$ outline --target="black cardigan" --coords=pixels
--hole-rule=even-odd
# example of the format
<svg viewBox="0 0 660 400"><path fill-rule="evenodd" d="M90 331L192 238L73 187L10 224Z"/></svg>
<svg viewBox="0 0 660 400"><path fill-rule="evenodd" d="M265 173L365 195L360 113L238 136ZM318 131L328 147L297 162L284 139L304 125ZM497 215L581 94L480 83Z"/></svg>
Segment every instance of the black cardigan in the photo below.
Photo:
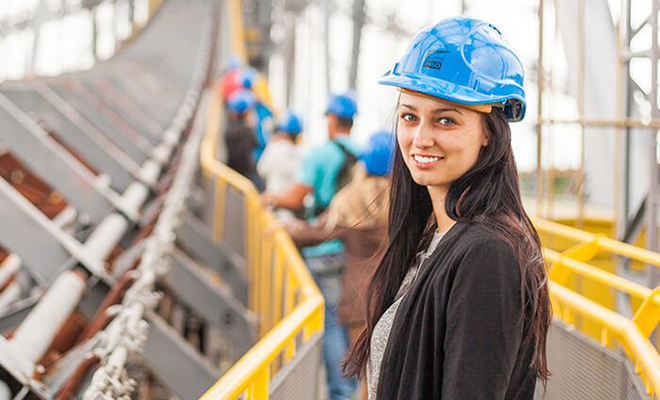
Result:
<svg viewBox="0 0 660 400"><path fill-rule="evenodd" d="M376 400L533 400L536 376L531 367L533 343L522 343L523 315L519 266L510 247L493 233L482 226L456 223L442 239L431 256L422 265L418 276L399 306L392 328L382 362Z"/></svg>

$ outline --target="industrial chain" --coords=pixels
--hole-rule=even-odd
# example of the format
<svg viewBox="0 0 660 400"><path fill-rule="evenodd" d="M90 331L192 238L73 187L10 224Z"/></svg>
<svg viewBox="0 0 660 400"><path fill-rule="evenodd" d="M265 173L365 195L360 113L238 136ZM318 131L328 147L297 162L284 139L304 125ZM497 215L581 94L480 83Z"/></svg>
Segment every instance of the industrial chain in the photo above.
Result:
<svg viewBox="0 0 660 400"><path fill-rule="evenodd" d="M157 306L162 294L155 291L155 285L158 277L166 273L171 264L171 256L175 246L175 231L181 222L186 200L194 180L198 162L198 154L204 130L200 128L201 121L196 120L193 124L193 129L183 151L181 162L152 235L148 238L140 264L134 272L135 280L124 296L121 304L107 308L107 312L115 317L100 335L99 345L92 353L100 358L101 365L93 374L90 384L82 396L82 400L130 400L130 395L137 383L127 375L126 364L129 355L142 353L148 337L149 326L145 318L146 314ZM202 47L195 77L182 106L175 118L171 129L182 132L195 111L193 106L200 97L210 60L210 46L212 27L208 27L202 42L207 44ZM204 101L200 101L200 108L204 110Z"/></svg>

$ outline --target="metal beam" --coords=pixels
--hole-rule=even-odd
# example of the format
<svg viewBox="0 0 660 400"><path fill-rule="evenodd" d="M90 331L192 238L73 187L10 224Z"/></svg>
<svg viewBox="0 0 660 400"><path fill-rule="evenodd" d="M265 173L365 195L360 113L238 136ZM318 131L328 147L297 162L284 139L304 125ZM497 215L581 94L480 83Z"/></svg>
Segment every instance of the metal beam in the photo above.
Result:
<svg viewBox="0 0 660 400"><path fill-rule="evenodd" d="M148 320L150 327L149 336L144 351L145 358L150 368L157 376L161 382L183 399L195 399L203 395L210 386L215 383L220 376L220 372L206 359L189 344L183 340L175 330L171 327L159 316L153 313L148 313Z"/></svg>
<svg viewBox="0 0 660 400"><path fill-rule="evenodd" d="M647 249L654 251L658 251L658 207L660 203L659 167L657 160L657 153L658 143L657 141L658 129L650 129L648 141L648 161L650 166L649 183L649 191L646 214L647 219L646 242ZM648 99L651 104L651 117L656 118L660 117L660 109L658 105L658 64L660 60L660 50L658 47L658 12L660 12L660 6L657 0L653 0L650 20L652 41L651 39L651 91ZM649 287L656 287L660 281L660 274L652 264L647 266L649 278L648 283Z"/></svg>
<svg viewBox="0 0 660 400"><path fill-rule="evenodd" d="M105 82L105 77L97 76L93 78L79 81L79 83L86 87L88 91L95 93L96 97L106 106L124 119L124 121L137 131L150 143L155 146L160 142L161 138L159 137L165 129L138 105L134 99L123 93L112 83Z"/></svg>
<svg viewBox="0 0 660 400"><path fill-rule="evenodd" d="M50 367L48 369L46 374L40 379L44 382L49 398L55 399L57 395L74 376L78 367L87 359L98 344L100 340L100 335L97 335L67 352Z"/></svg>
<svg viewBox="0 0 660 400"><path fill-rule="evenodd" d="M124 272L125 272L135 263L139 256L141 256L146 246L146 240L141 240L140 242L133 244L125 250L113 261L112 275L117 281Z"/></svg>
<svg viewBox="0 0 660 400"><path fill-rule="evenodd" d="M18 326L21 321L23 321L37 303L41 297L41 292L19 301L0 312L0 333L5 333L9 330Z"/></svg>
<svg viewBox="0 0 660 400"><path fill-rule="evenodd" d="M86 273L79 269L62 272L48 288L38 303L20 324L9 341L11 349L25 359L36 365L44 356L58 333L75 310L86 288Z"/></svg>
<svg viewBox="0 0 660 400"><path fill-rule="evenodd" d="M151 149L147 148L139 143L133 143L131 139L121 132L120 128L111 122L105 114L100 112L95 106L94 102L75 91L70 88L71 84L58 82L58 84L53 83L49 83L48 86L66 101L94 126L105 135L132 159L138 164L141 164L148 159Z"/></svg>
<svg viewBox="0 0 660 400"><path fill-rule="evenodd" d="M187 212L182 223L177 232L177 242L188 253L194 258L217 272L232 290L236 298L240 300L243 304L247 304L248 293L247 280L243 272L245 261L223 244L219 243L213 241L211 230L192 214Z"/></svg>
<svg viewBox="0 0 660 400"><path fill-rule="evenodd" d="M15 90L3 90L3 94L24 110L34 112L48 127L53 129L62 140L97 169L109 175L111 179L111 185L116 188L118 192L125 190L128 185L134 181L140 167L121 150L81 116L76 110L66 104L64 100L51 90L48 86L38 83L33 89Z"/></svg>
<svg viewBox="0 0 660 400"><path fill-rule="evenodd" d="M87 87L82 80L78 79L69 79L67 87L81 97L85 101L89 102L95 108L97 113L103 115L115 126L117 131L125 137L129 139L133 144L146 154L151 154L153 148L156 143L152 143L145 137L144 132L141 132L128 122L123 112L114 109L108 106L107 102L101 96L97 89Z"/></svg>
<svg viewBox="0 0 660 400"><path fill-rule="evenodd" d="M109 283L99 279L98 279L88 282L88 290L80 302L78 308L82 315L89 320L92 320L103 303L110 290Z"/></svg>
<svg viewBox="0 0 660 400"><path fill-rule="evenodd" d="M353 0L353 40L351 54L351 61L349 73L349 89L356 90L360 52L360 48L362 32L362 29L365 23L366 14L365 13L365 0ZM429 4L433 4L432 0Z"/></svg>
<svg viewBox="0 0 660 400"><path fill-rule="evenodd" d="M114 68L112 74L108 74L106 78L113 86L125 93L151 115L154 120L160 124L162 130L169 125L176 112L177 106L174 95L167 90L166 86L161 79L150 71L144 71L144 66L140 65L123 64ZM127 73L135 77L135 81L127 81L121 78Z"/></svg>
<svg viewBox="0 0 660 400"><path fill-rule="evenodd" d="M32 120L20 109L4 96L0 94L0 139L33 171L52 187L61 192L67 200L82 214L86 214L96 223L111 211L112 205L108 198L110 190L103 190L97 178Z"/></svg>
<svg viewBox="0 0 660 400"><path fill-rule="evenodd" d="M49 282L67 265L71 265L71 258L76 259L90 271L103 271L102 261L92 259L86 255L80 243L70 235L64 232L3 179L0 179L0 234L0 243L9 250L18 254L25 263L26 267L37 281L42 284Z"/></svg>
<svg viewBox="0 0 660 400"><path fill-rule="evenodd" d="M233 342L239 354L244 354L255 342L255 333L253 328L256 322L256 317L238 300L233 295L230 289L222 282L213 283L210 276L202 271L187 255L180 251L175 251L173 259L174 264L163 278L164 282L177 296L180 300L188 305L207 321L215 326Z"/></svg>
<svg viewBox="0 0 660 400"><path fill-rule="evenodd" d="M62 19L70 15L78 13L83 10L88 9L92 9L104 2L111 1L115 4L116 0L87 0L74 3L62 2L59 7L42 7L41 5L37 7L38 13L35 17L34 11L24 12L17 17L6 17L0 20L0 39L14 32L23 31L31 27L35 28L50 20L57 19Z"/></svg>
<svg viewBox="0 0 660 400"><path fill-rule="evenodd" d="M325 84L326 90L326 96L329 96L332 91L331 73L330 72L332 64L330 46L331 28L330 30L331 6L331 1L327 0L323 2L323 35L324 61L325 68L324 69Z"/></svg>

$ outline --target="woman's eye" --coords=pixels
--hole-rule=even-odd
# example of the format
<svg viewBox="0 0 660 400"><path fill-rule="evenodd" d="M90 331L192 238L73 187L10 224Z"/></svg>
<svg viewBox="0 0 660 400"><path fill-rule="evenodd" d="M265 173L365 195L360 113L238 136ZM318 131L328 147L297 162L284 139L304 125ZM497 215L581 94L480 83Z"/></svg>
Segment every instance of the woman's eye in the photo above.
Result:
<svg viewBox="0 0 660 400"><path fill-rule="evenodd" d="M441 125L446 126L451 126L456 124L456 122L455 120L451 118L443 117L444 118L440 118L436 121Z"/></svg>
<svg viewBox="0 0 660 400"><path fill-rule="evenodd" d="M411 122L415 120L416 118L415 116L411 114L405 113L406 114L402 114L400 118L406 122Z"/></svg>

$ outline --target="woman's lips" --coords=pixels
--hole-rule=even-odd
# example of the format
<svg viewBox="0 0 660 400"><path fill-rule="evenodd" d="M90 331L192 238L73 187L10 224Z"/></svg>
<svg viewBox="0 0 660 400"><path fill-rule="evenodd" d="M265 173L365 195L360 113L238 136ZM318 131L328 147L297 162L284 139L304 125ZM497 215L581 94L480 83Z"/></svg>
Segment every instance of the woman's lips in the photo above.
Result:
<svg viewBox="0 0 660 400"><path fill-rule="evenodd" d="M430 169L436 165L444 159L444 157L427 155L422 155L416 154L411 157L416 167L420 169Z"/></svg>

